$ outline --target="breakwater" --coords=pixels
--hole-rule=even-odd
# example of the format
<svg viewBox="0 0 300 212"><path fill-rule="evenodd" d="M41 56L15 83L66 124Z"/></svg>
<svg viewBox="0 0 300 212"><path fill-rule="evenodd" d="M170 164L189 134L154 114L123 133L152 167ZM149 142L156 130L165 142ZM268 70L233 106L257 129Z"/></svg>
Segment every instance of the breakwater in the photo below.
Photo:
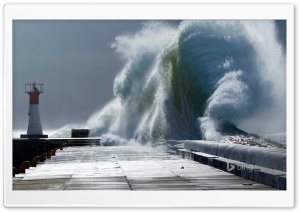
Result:
<svg viewBox="0 0 300 212"><path fill-rule="evenodd" d="M60 147L65 144L71 146L95 146L100 145L100 138L48 138L34 139L14 138L13 141L13 167L14 167L18 168L21 164L22 162L27 161L31 161L34 157L39 156L52 150Z"/></svg>
<svg viewBox="0 0 300 212"><path fill-rule="evenodd" d="M211 141L186 141L184 144L184 149L177 149L176 154L184 158L192 160L231 173L249 180L264 184L280 190L286 190L286 154L285 150L281 149L262 148L231 144L220 143Z"/></svg>

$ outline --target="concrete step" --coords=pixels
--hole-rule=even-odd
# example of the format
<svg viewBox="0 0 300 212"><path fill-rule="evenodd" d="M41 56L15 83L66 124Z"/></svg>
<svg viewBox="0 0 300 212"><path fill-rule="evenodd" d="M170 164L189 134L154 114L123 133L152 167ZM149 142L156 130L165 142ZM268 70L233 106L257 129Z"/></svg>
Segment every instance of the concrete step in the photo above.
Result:
<svg viewBox="0 0 300 212"><path fill-rule="evenodd" d="M231 144L225 143L212 141L197 140L189 141L184 142L184 149L196 152L201 152L238 161L250 164L286 172L286 150L284 149L267 148L235 144Z"/></svg>
<svg viewBox="0 0 300 212"><path fill-rule="evenodd" d="M264 184L265 185L271 186L274 188L282 190L286 190L286 172L254 165L246 163L217 156L205 153L200 152L196 152L184 149L176 149L176 154L184 158L199 162L199 163L211 166L227 172L231 173L249 180Z"/></svg>

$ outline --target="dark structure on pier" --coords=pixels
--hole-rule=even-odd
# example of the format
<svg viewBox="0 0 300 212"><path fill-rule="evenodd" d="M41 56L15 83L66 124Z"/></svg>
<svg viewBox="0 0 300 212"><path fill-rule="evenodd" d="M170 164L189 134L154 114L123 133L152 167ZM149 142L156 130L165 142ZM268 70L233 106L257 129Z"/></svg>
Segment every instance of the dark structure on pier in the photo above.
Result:
<svg viewBox="0 0 300 212"><path fill-rule="evenodd" d="M71 137L74 138L79 138L88 137L89 135L89 130L87 129L72 129L71 133Z"/></svg>

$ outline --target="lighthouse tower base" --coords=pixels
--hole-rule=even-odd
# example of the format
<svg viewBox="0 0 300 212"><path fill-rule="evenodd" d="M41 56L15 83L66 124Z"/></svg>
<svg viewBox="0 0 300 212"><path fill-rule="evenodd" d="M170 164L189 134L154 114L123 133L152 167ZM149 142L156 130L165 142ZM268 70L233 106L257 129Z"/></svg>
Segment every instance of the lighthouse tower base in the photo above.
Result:
<svg viewBox="0 0 300 212"><path fill-rule="evenodd" d="M48 135L42 134L44 135L32 135L22 134L21 133L20 138L48 138Z"/></svg>
<svg viewBox="0 0 300 212"><path fill-rule="evenodd" d="M36 84L35 82L32 84L25 84L25 93L29 93L29 114L28 112L29 120L27 134L21 134L21 138L37 139L40 138L48 138L48 135L44 135L43 132L40 118L39 107L39 97L40 93L43 93L43 84Z"/></svg>

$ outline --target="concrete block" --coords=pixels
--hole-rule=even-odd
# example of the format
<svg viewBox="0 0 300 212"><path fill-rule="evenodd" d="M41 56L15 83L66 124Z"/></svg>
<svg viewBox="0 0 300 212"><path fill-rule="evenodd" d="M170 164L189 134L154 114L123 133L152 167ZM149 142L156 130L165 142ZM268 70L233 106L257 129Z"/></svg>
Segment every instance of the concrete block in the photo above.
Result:
<svg viewBox="0 0 300 212"><path fill-rule="evenodd" d="M230 159L250 164L268 168L282 171L286 171L286 151L283 149L275 149L259 147L248 146L235 144L228 144L211 141L186 141L184 145L185 149L196 152L201 152Z"/></svg>
<svg viewBox="0 0 300 212"><path fill-rule="evenodd" d="M175 152L179 155L184 158L196 161L203 164L208 165L213 167L233 174L237 176L266 185L271 186L276 189L285 190L286 188L286 172L281 171L267 168L237 161L204 153L199 152L195 152L183 149L179 149Z"/></svg>

